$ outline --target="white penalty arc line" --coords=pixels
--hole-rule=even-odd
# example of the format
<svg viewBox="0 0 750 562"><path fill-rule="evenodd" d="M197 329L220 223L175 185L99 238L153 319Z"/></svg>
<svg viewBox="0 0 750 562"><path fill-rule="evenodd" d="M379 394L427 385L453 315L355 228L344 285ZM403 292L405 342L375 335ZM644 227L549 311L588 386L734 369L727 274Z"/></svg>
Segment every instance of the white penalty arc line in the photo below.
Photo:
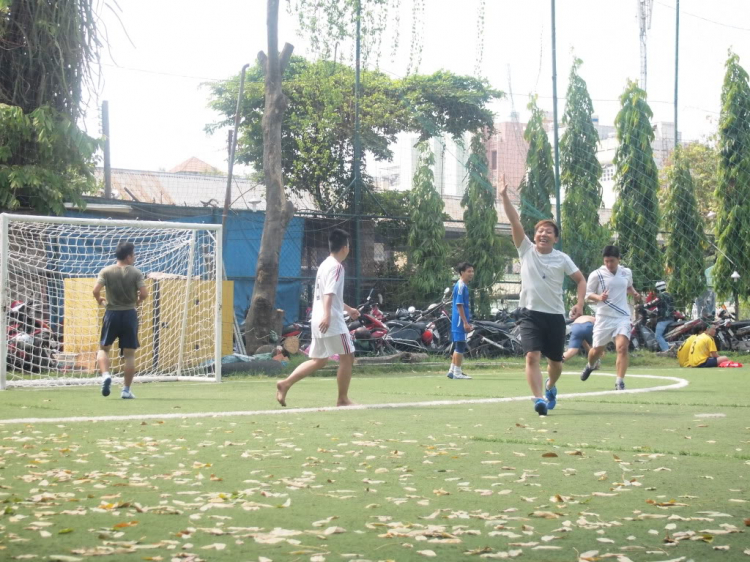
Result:
<svg viewBox="0 0 750 562"><path fill-rule="evenodd" d="M82 416L47 418L20 418L0 420L0 425L25 424L129 421L208 418L301 414L311 413L407 408L483 404L493 404L533 400L531 396L506 397L477 399L445 400L374 404L361 404L345 407L283 408L285 409L238 411L148 414L97 416ZM636 394L679 389L689 386L689 381L683 378L655 375L638 375L632 374L627 376L628 379L637 378L671 381L674 383L660 386L623 390L613 390L577 393L559 394L558 399L590 397L611 395ZM592 373L597 376L615 377L609 373ZM566 375L578 375L578 372L565 372Z"/></svg>

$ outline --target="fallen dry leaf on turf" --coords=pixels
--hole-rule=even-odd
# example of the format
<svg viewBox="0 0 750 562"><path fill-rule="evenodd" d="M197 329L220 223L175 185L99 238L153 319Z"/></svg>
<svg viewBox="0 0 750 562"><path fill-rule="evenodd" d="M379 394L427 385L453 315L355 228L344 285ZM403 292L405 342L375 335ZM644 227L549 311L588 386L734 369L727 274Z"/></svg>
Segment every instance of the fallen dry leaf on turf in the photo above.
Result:
<svg viewBox="0 0 750 562"><path fill-rule="evenodd" d="M480 558L487 559L505 559L514 558L521 555L523 551L520 549L516 549L518 550L501 551L494 553L489 553L480 555Z"/></svg>
<svg viewBox="0 0 750 562"><path fill-rule="evenodd" d="M657 502L651 499L647 499L645 503L659 507L684 507L688 506L688 504L676 502L675 500L671 500L667 502Z"/></svg>
<svg viewBox="0 0 750 562"><path fill-rule="evenodd" d="M484 547L468 551L465 551L464 554L469 555L476 555L490 553L494 550L490 547Z"/></svg>
<svg viewBox="0 0 750 562"><path fill-rule="evenodd" d="M744 521L745 526L749 526L750 528L750 518L745 518Z"/></svg>
<svg viewBox="0 0 750 562"><path fill-rule="evenodd" d="M552 452L547 452L549 453L545 453L541 456L544 458L557 458L558 456L556 453Z"/></svg>
<svg viewBox="0 0 750 562"><path fill-rule="evenodd" d="M113 528L116 529L125 528L134 526L138 525L139 522L137 520L133 520L133 521L122 522L114 525Z"/></svg>
<svg viewBox="0 0 750 562"><path fill-rule="evenodd" d="M555 519L559 518L563 515L558 513L547 511L535 511L530 514L530 516L535 517L549 519Z"/></svg>
<svg viewBox="0 0 750 562"><path fill-rule="evenodd" d="M437 556L435 552L431 550L420 550L422 551L417 551L417 553L423 556L428 557L435 557Z"/></svg>

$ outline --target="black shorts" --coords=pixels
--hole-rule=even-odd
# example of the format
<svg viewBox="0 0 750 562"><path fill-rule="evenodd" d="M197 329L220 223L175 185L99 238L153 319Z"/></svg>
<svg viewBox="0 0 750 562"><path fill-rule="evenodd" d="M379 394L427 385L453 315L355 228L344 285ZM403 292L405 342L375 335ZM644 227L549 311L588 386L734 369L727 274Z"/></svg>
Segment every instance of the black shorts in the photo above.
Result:
<svg viewBox="0 0 750 562"><path fill-rule="evenodd" d="M104 317L102 327L100 345L106 347L112 345L116 339L119 339L119 345L120 349L135 349L139 348L138 335L138 317L135 309L120 311L106 311Z"/></svg>
<svg viewBox="0 0 750 562"><path fill-rule="evenodd" d="M718 358L714 357L709 357L705 362L700 365L698 365L698 368L711 368L718 367Z"/></svg>
<svg viewBox="0 0 750 562"><path fill-rule="evenodd" d="M562 361L566 335L566 324L564 315L547 313L525 309L520 310L519 318L521 342L524 354L539 351L551 361Z"/></svg>

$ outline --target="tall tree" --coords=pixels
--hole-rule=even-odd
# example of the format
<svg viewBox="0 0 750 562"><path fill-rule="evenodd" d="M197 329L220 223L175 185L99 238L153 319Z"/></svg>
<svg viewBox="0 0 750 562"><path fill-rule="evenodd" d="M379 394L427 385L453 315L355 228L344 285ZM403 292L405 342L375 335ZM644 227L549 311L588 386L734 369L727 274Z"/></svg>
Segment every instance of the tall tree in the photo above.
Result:
<svg viewBox="0 0 750 562"><path fill-rule="evenodd" d="M672 172L675 167L675 156L679 153L681 161L689 168L695 190L695 195L699 211L702 217L706 217L709 212L718 212L718 200L715 194L718 183L719 171L719 151L717 146L718 136L714 135L701 142L695 141L680 146L680 151L672 151L660 172L660 181L662 188L659 193L660 199L660 204L664 205Z"/></svg>
<svg viewBox="0 0 750 562"><path fill-rule="evenodd" d="M657 195L659 184L658 172L653 156L652 143L654 132L650 121L653 114L647 102L646 93L634 81L630 81L620 98L621 106L615 121L618 145L613 162L616 166L615 187L618 197L614 205L612 218L617 236L617 242L623 255L623 261L632 268L635 288L640 291L646 290L663 277L662 253L657 241L660 218Z"/></svg>
<svg viewBox="0 0 750 562"><path fill-rule="evenodd" d="M707 240L704 230L704 221L700 214L695 195L695 187L687 162L681 155L682 148L678 148L673 158L674 164L670 171L664 219L664 225L668 231L665 257L666 267L670 273L668 286L678 306L688 307L706 288L704 255L707 245Z"/></svg>
<svg viewBox="0 0 750 562"><path fill-rule="evenodd" d="M281 135L283 116L287 106L287 99L282 90L282 76L292 55L293 45L286 43L282 52L278 52L278 22L279 0L267 0L267 22L268 44L267 54L259 52L258 61L265 74L265 108L262 121L263 139L263 165L266 193L266 208L263 232L257 264L252 298L246 321L246 347L251 354L261 345L269 343L269 336L276 322L275 303L279 269L279 256L286 228L294 213L294 206L286 197L283 180Z"/></svg>
<svg viewBox="0 0 750 562"><path fill-rule="evenodd" d="M0 207L10 209L29 205L42 212L61 213L64 209L63 203L69 200L83 206L81 194L94 189L96 185L93 173L98 142L78 129L76 122L84 113L83 93L92 83L92 67L98 63L101 45L94 0L59 0L54 2L31 0L12 0L0 3L0 139Z"/></svg>
<svg viewBox="0 0 750 562"><path fill-rule="evenodd" d="M490 299L493 286L502 275L505 259L501 249L500 239L494 231L498 220L495 205L495 191L490 181L485 147L481 133L472 136L469 160L467 164L468 184L461 202L464 212L463 216L466 233L464 248L465 259L474 265L475 271L473 284L475 288L475 306L482 316L490 313Z"/></svg>
<svg viewBox="0 0 750 562"><path fill-rule="evenodd" d="M310 194L319 210L343 210L347 202L339 199L341 188L351 182L354 129L353 109L354 105L354 69L346 65L323 60L310 62L300 57L292 57L284 75L283 89L289 101L282 128L282 168L285 186L296 194ZM431 75L414 75L395 80L382 72L366 70L362 73L361 96L361 139L363 151L379 162L393 159L392 147L399 132L416 132L422 141L444 133L459 139L465 132L492 127L493 115L488 106L491 101L502 97L502 92L492 89L485 80L439 71ZM264 92L259 83L262 76L260 66L248 70L245 94L241 108L242 122L238 139L237 160L259 168L262 163L263 145L261 121L264 105ZM209 84L212 99L209 105L223 115L223 119L206 127L209 133L233 123L239 84L238 76L225 82ZM363 168L362 178L367 184L372 182Z"/></svg>
<svg viewBox="0 0 750 562"><path fill-rule="evenodd" d="M528 142L529 146L526 158L526 174L519 187L520 205L520 218L525 231L533 240L534 226L539 220L552 218L552 213L550 199L555 193L555 182L551 146L546 132L544 128L544 112L537 106L537 97L533 96L528 105L531 115L524 133L524 139Z"/></svg>
<svg viewBox="0 0 750 562"><path fill-rule="evenodd" d="M575 59L570 75L566 107L562 122L565 129L560 142L561 181L565 196L562 206L562 223L561 228L564 233L564 249L583 272L591 272L601 264L601 252L609 237L607 229L600 224L599 211L602 207L602 188L600 182L602 168L596 156L599 137L592 120L593 106L586 83L577 73L582 61Z"/></svg>
<svg viewBox="0 0 750 562"><path fill-rule="evenodd" d="M721 99L722 105L719 126L719 180L716 192L719 204L716 226L716 241L720 250L713 273L714 285L717 294L724 297L729 296L736 290L740 296L750 296L750 198L750 86L748 82L748 74L739 63L739 57L731 52L726 64L726 70ZM736 270L740 275L740 279L734 282L730 275Z"/></svg>
<svg viewBox="0 0 750 562"><path fill-rule="evenodd" d="M444 202L435 187L432 168L435 162L434 156L427 142L420 142L418 146L420 156L417 170L413 179L413 184L409 199L411 210L411 222L407 245L411 248L411 261L414 267L413 275L410 279L411 284L419 293L429 298L443 290L450 279L449 270L446 263L447 249L443 219Z"/></svg>

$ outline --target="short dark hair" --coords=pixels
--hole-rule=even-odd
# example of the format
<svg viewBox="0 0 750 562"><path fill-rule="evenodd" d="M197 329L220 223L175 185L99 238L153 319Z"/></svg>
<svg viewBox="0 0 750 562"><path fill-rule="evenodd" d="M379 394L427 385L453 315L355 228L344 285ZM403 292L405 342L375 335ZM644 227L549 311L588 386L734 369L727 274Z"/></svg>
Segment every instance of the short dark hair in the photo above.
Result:
<svg viewBox="0 0 750 562"><path fill-rule="evenodd" d="M460 262L456 267L456 271L460 274L467 270L467 269L475 267L470 263L468 262Z"/></svg>
<svg viewBox="0 0 750 562"><path fill-rule="evenodd" d="M120 241L117 246L115 253L117 259L121 261L127 259L130 255L134 254L135 248L133 242Z"/></svg>
<svg viewBox="0 0 750 562"><path fill-rule="evenodd" d="M620 251L618 247L613 245L606 245L602 253L603 257L607 257L620 258Z"/></svg>
<svg viewBox="0 0 750 562"><path fill-rule="evenodd" d="M559 239L559 228L557 224L553 220L549 219L543 219L536 223L534 230L535 233L541 226L549 226L554 229L555 237Z"/></svg>
<svg viewBox="0 0 750 562"><path fill-rule="evenodd" d="M341 229L335 229L330 232L328 239L329 249L331 253L336 253L338 252L349 244L349 233Z"/></svg>

